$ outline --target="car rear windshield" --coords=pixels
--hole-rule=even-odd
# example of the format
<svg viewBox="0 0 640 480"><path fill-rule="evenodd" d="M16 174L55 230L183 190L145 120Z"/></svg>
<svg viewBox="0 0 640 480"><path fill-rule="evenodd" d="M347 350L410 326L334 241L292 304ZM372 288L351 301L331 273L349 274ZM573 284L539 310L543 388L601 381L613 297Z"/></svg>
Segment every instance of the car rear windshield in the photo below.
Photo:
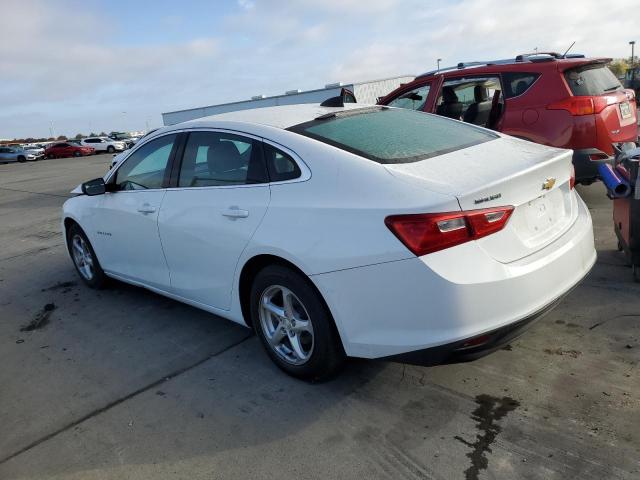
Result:
<svg viewBox="0 0 640 480"><path fill-rule="evenodd" d="M564 72L565 78L574 96L597 96L612 92L623 88L620 82L606 65L599 63L597 64L591 64L568 70Z"/></svg>
<svg viewBox="0 0 640 480"><path fill-rule="evenodd" d="M455 151L495 139L497 135L473 126L434 115L409 110L384 107L374 107L341 112L320 117L313 121L291 127L287 129L383 164L409 163Z"/></svg>

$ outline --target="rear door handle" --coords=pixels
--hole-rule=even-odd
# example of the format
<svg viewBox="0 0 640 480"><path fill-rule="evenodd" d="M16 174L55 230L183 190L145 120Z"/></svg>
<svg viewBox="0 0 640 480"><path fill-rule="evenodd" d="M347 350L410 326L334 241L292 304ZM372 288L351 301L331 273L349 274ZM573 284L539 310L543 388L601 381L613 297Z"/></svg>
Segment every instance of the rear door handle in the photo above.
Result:
<svg viewBox="0 0 640 480"><path fill-rule="evenodd" d="M156 210L156 208L147 203L146 203L136 210L139 212L145 214L150 214L155 212Z"/></svg>
<svg viewBox="0 0 640 480"><path fill-rule="evenodd" d="M222 215L229 218L246 218L250 215L249 214L248 210L245 210L241 209L237 206L232 206L227 209L227 210L222 212Z"/></svg>

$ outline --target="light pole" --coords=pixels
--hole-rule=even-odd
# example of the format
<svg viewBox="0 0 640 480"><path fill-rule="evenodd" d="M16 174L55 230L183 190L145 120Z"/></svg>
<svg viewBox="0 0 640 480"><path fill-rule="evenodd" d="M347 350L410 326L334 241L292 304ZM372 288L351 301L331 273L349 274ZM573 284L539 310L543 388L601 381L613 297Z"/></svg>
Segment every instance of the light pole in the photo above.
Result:
<svg viewBox="0 0 640 480"><path fill-rule="evenodd" d="M437 60L437 71L441 70L440 69L440 63L442 60L443 59L439 58Z"/></svg>
<svg viewBox="0 0 640 480"><path fill-rule="evenodd" d="M634 65L635 67L634 51L635 41L630 41L629 43L631 46L631 63L630 68L631 66L631 80L632 82L635 78L635 70Z"/></svg>

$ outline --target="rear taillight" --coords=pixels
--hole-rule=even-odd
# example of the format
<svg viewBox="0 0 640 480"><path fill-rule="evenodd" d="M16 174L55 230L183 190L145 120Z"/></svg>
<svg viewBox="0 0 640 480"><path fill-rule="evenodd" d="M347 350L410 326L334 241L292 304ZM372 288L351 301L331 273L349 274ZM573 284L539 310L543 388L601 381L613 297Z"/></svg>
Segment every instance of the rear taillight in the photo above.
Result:
<svg viewBox="0 0 640 480"><path fill-rule="evenodd" d="M385 223L398 239L415 255L420 256L448 248L495 233L503 229L512 213L514 206L505 206L494 208L456 212L420 214L393 215L386 218Z"/></svg>
<svg viewBox="0 0 640 480"><path fill-rule="evenodd" d="M575 186L575 168L572 163L571 168L571 170L569 182L570 189L573 189Z"/></svg>
<svg viewBox="0 0 640 480"><path fill-rule="evenodd" d="M565 110L574 116L578 116L596 114L600 113L605 108L609 105L616 103L616 98L609 96L573 96L551 104L547 106L547 110Z"/></svg>

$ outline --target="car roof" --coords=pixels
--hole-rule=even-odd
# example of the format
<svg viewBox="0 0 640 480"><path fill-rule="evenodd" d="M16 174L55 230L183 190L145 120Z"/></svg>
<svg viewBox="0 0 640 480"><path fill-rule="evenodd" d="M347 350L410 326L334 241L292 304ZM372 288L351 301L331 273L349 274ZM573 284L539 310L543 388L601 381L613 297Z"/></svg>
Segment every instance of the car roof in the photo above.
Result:
<svg viewBox="0 0 640 480"><path fill-rule="evenodd" d="M456 76L462 73L479 74L514 71L527 72L535 72L550 68L562 71L579 66L592 63L608 63L612 58L603 58L599 57L593 58L577 57L575 58L546 58L542 60L532 61L497 61L477 62L461 63L456 66L429 72L417 76L415 80L441 75L445 77L452 76Z"/></svg>
<svg viewBox="0 0 640 480"><path fill-rule="evenodd" d="M218 122L223 121L235 122L264 125L277 128L284 129L306 122L311 121L320 116L331 113L373 107L369 104L347 103L342 107L324 107L319 104L302 104L268 107L256 108L218 114L184 122L171 126L178 128L205 127L214 125Z"/></svg>

